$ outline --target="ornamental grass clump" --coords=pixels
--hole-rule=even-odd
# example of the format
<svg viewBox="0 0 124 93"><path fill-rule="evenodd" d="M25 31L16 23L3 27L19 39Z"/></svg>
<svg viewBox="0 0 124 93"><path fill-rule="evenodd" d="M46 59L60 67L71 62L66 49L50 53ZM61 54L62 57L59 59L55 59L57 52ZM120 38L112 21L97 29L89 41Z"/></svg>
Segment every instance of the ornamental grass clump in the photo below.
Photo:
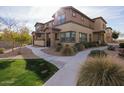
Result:
<svg viewBox="0 0 124 93"><path fill-rule="evenodd" d="M59 52L60 52L62 48L63 47L61 43L58 43L56 46L56 50L54 51Z"/></svg>
<svg viewBox="0 0 124 93"><path fill-rule="evenodd" d="M0 54L3 54L5 49L4 48L0 48Z"/></svg>
<svg viewBox="0 0 124 93"><path fill-rule="evenodd" d="M71 56L75 55L75 52L74 48L67 44L62 48L61 52L63 56Z"/></svg>
<svg viewBox="0 0 124 93"><path fill-rule="evenodd" d="M89 58L83 66L82 66L79 77L77 84L79 86L123 86L124 84L124 68L115 62L116 60L109 57L95 57L93 58Z"/></svg>

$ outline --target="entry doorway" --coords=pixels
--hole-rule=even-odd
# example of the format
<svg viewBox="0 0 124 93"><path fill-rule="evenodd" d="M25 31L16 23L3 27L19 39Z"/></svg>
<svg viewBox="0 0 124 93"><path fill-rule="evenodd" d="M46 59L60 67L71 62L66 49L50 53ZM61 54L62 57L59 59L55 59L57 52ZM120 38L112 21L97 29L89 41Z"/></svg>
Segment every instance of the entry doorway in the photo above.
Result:
<svg viewBox="0 0 124 93"><path fill-rule="evenodd" d="M51 46L50 33L46 34L46 47L50 47Z"/></svg>

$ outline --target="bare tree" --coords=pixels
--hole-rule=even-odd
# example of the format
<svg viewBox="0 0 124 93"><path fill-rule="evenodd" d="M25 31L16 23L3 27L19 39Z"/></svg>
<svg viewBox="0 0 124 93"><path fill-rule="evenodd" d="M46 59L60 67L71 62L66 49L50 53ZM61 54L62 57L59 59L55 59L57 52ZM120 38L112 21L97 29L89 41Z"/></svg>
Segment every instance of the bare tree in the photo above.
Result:
<svg viewBox="0 0 124 93"><path fill-rule="evenodd" d="M18 23L18 21L13 18L14 19L10 18L4 18L0 17L0 22L5 25L6 25L8 29L13 30L17 27Z"/></svg>

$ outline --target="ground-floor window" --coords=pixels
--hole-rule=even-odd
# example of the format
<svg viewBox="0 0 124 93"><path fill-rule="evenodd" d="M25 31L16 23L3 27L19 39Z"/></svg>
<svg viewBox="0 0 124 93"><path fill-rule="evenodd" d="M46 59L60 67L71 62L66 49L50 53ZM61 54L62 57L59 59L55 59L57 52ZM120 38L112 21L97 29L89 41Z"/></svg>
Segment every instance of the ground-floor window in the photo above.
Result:
<svg viewBox="0 0 124 93"><path fill-rule="evenodd" d="M76 34L77 33L73 31L69 31L67 32L61 32L60 36L61 40L61 42L75 42Z"/></svg>
<svg viewBox="0 0 124 93"><path fill-rule="evenodd" d="M85 33L80 32L79 35L79 41L82 42L87 42L87 34Z"/></svg>

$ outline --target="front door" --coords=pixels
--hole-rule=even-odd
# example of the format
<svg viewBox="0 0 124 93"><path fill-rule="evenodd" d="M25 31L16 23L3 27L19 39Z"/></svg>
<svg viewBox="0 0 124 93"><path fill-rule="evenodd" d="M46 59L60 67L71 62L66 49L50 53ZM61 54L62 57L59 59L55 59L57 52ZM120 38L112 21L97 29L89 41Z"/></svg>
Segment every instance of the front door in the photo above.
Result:
<svg viewBox="0 0 124 93"><path fill-rule="evenodd" d="M50 36L50 34L47 34L46 45L48 47L50 47L51 43Z"/></svg>

